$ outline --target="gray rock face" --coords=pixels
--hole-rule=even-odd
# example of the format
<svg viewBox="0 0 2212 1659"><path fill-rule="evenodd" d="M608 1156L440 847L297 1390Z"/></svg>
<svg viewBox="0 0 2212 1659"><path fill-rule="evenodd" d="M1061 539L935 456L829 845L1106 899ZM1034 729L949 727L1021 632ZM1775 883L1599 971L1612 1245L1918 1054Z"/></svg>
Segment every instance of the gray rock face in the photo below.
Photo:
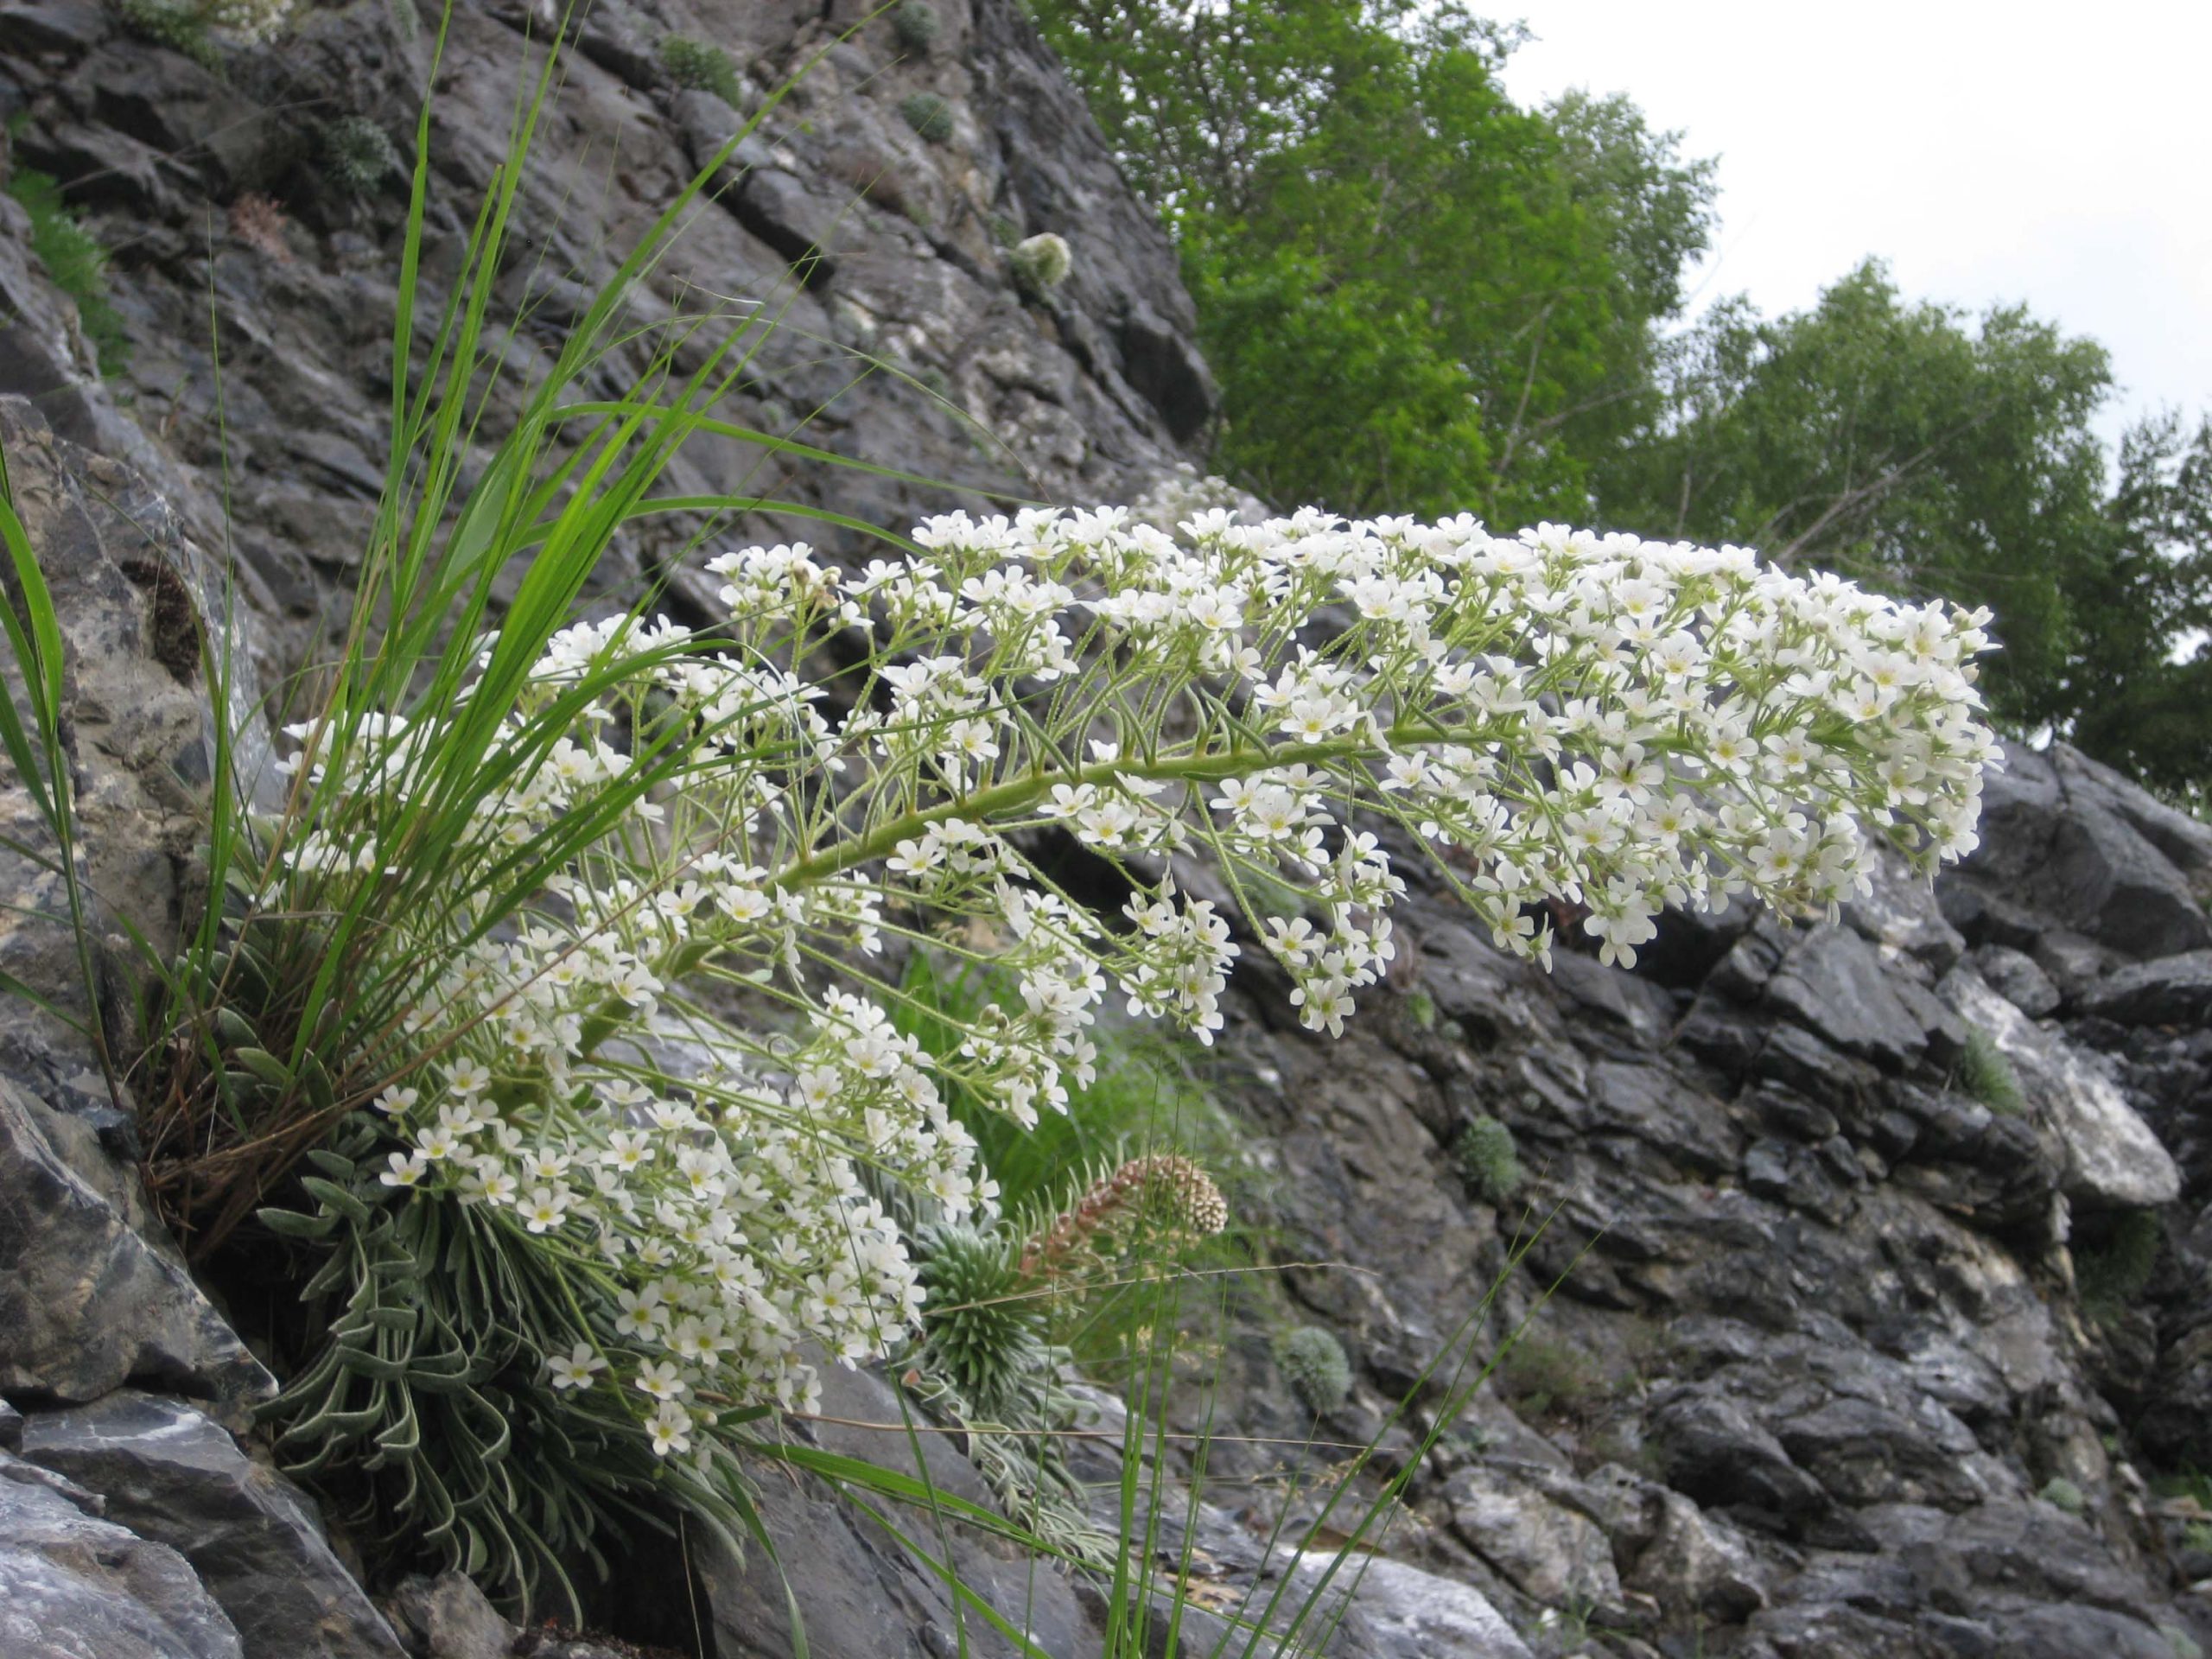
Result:
<svg viewBox="0 0 2212 1659"><path fill-rule="evenodd" d="M1872 1061L1890 1072L1901 1071L1922 1057L1927 1048L1927 1030L1904 999L1872 945L1855 932L1831 927L1812 930L1785 957L1781 970L1765 983L1765 995L1777 1008L1844 1052Z"/></svg>
<svg viewBox="0 0 2212 1659"><path fill-rule="evenodd" d="M512 232L530 250L501 302L533 309L512 346L524 376L543 367L567 320L740 119L711 95L669 85L656 48L671 32L716 43L740 66L748 112L786 79L807 70L717 181L721 188L638 292L635 315L756 316L746 385L721 412L745 426L804 441L931 480L940 490L784 459L766 465L779 498L896 528L988 491L1075 503L1128 499L1174 466L1215 407L1173 248L1154 213L1132 198L1086 109L1013 0L937 8L944 29L930 54L909 54L883 17L837 41L873 9L842 3L729 6L601 0L589 10ZM35 88L14 153L77 188L95 235L133 249L107 276L135 349L129 369L103 382L62 300L25 258L20 213L0 207L0 389L33 395L61 435L131 466L166 497L200 546L236 546L245 599L270 624L257 664L273 683L303 645L362 551L385 446L400 189L353 198L321 175L315 130L332 111L364 115L404 137L429 66L429 34L383 0L358 0L305 13L280 44L232 54L219 81L188 59L121 35L113 12L88 0L54 0L0 33L0 86ZM502 151L531 8L473 2L456 8L439 84L440 197L426 270L446 281L469 212ZM664 482L676 493L761 493L761 448L701 446ZM1007 256L1014 240L1050 230L1069 241L1074 268L1047 301L1020 295ZM283 257L221 230L243 191L270 194L290 219ZM726 537L860 546L847 531L763 511L739 515ZM605 591L623 591L653 561L681 552L690 531L645 524ZM949 143L925 143L899 111L918 92L944 98L954 118ZM222 365L230 403L218 427L209 311L224 340L241 342ZM488 425L500 428L519 405L513 387L495 397ZM643 370L645 356L622 349L608 375ZM126 410L161 408L143 427Z"/></svg>
<svg viewBox="0 0 2212 1659"><path fill-rule="evenodd" d="M1589 1516L1550 1499L1491 1468L1477 1465L1453 1476L1445 1489L1455 1533L1523 1592L1542 1605L1555 1606L1572 1601L1611 1604L1618 1601L1620 1587L1608 1536Z"/></svg>
<svg viewBox="0 0 2212 1659"><path fill-rule="evenodd" d="M1893 957L1898 953L1911 957L1938 976L1955 966L1965 947L1962 937L1943 915L1931 880L1912 874L1901 857L1886 852L1876 862L1869 893L1844 905L1845 923Z"/></svg>
<svg viewBox="0 0 2212 1659"><path fill-rule="evenodd" d="M777 1558L755 1547L737 1560L716 1540L695 1538L694 1556L710 1608L718 1652L730 1659L793 1654L790 1611L795 1604L811 1651L932 1658L957 1650L963 1629L969 1653L995 1656L1018 1651L970 1609L957 1606L945 1586L879 1528L813 1482L796 1481L770 1465L756 1470L760 1506L771 1537L779 1541ZM932 1523L914 1536L934 1554L951 1541L951 1558L964 1580L1054 1659L1080 1659L1100 1651L1100 1638L1069 1581L1059 1573L955 1522L942 1532ZM829 1365L823 1376L823 1421L809 1430L827 1450L913 1474L900 1403L888 1384L875 1376ZM927 1476L942 1491L988 1508L992 1501L977 1472L938 1435L923 1435Z"/></svg>
<svg viewBox="0 0 2212 1659"><path fill-rule="evenodd" d="M181 1555L98 1517L98 1499L66 1482L43 1483L15 1459L0 1453L0 1650L12 1659L243 1659L238 1637Z"/></svg>
<svg viewBox="0 0 2212 1659"><path fill-rule="evenodd" d="M473 1581L450 1570L432 1580L416 1576L402 1582L387 1603L394 1624L413 1645L417 1643L428 1659L508 1659L521 1631L500 1616Z"/></svg>
<svg viewBox="0 0 2212 1659"><path fill-rule="evenodd" d="M2196 950L2124 967L2100 981L2080 998L2080 1011L2124 1025L2183 1025L2199 1027L2212 1021L2212 950Z"/></svg>
<svg viewBox="0 0 2212 1659"><path fill-rule="evenodd" d="M332 1553L308 1503L290 1484L246 1457L225 1429L202 1413L176 1402L124 1389L67 1411L34 1414L27 1421L22 1456L102 1496L108 1517L183 1554L236 1628L247 1659L314 1656L318 1659L397 1659L402 1650L389 1628Z"/></svg>
<svg viewBox="0 0 2212 1659"><path fill-rule="evenodd" d="M1986 881L1993 912L2008 904L2040 911L2131 957L2147 959L2212 944L2212 934L2196 896L2205 864L2203 833L2139 788L2061 744L2043 755L2011 744L2003 772L1993 774L1984 790L1984 844L1966 863L1967 875ZM2181 853L2178 863L2164 848Z"/></svg>
<svg viewBox="0 0 2212 1659"><path fill-rule="evenodd" d="M16 512L41 558L64 650L64 739L96 973L108 984L97 1013L127 1048L136 961L124 924L160 958L171 954L214 749L210 697L201 673L202 632L219 607L222 585L163 500L130 469L58 439L35 410L0 381L0 446L7 450ZM84 1061L81 1042L63 1017L85 1025L92 1014L61 876L12 849L0 851L0 887L19 898L0 924L0 967L44 1000L54 1014L14 997L0 1011L0 1066L63 1109L94 1113L113 1105L106 1084ZM11 777L0 785L0 823L10 842L57 863L59 855L25 786Z"/></svg>
<svg viewBox="0 0 2212 1659"><path fill-rule="evenodd" d="M2097 1059L2030 1020L2012 1001L1992 990L1971 969L1960 969L1946 980L1943 992L1962 1015L1985 1029L2016 1069L2027 1097L2063 1143L2068 1155L2066 1187L2070 1195L2092 1205L2138 1207L2169 1203L2180 1195L2180 1173L2171 1155Z"/></svg>
<svg viewBox="0 0 2212 1659"><path fill-rule="evenodd" d="M1342 1659L1533 1659L1532 1651L1484 1596L1475 1589L1397 1561L1368 1559L1338 1568L1339 1579L1350 1582L1343 1616L1327 1652ZM1300 1577L1312 1580L1327 1568L1319 1561L1300 1563ZM1337 1602L1325 1594L1322 1605L1332 1612Z"/></svg>
<svg viewBox="0 0 2212 1659"><path fill-rule="evenodd" d="M1984 981L2031 1020L2039 1020L2056 1012L2064 998L2043 967L2031 957L2004 944L1988 944L1973 952L1973 966Z"/></svg>
<svg viewBox="0 0 2212 1659"><path fill-rule="evenodd" d="M1351 1497L1402 1473L1407 1511L1357 1571L1328 1651L1341 1657L1604 1656L2171 1655L2165 1628L2212 1637L2136 1463L2212 1465L2212 990L2206 990L2212 833L2060 745L1992 779L1982 850L1931 892L1889 863L1835 928L1670 914L1635 976L1602 967L1565 939L1554 976L1503 958L1446 901L1417 893L1402 912L1408 957L1336 1046L1290 1031L1252 973L1235 982L1217 1078L1268 1176L1248 1203L1285 1262L1175 1377L1160 1458L1160 1568L1207 1564L1185 1632L1226 1637L1239 1598L1318 1590L1336 1533L1312 1496L1344 1463L1282 1389L1268 1338L1281 1323L1325 1323L1344 1340L1358 1383L1327 1433L1376 1447ZM939 5L936 49L912 54L855 4L597 1L520 214L498 321L525 374L542 369L626 238L737 130L734 111L665 83L656 48L671 30L715 41L741 66L747 105L817 53L807 79L726 162L689 236L633 297L642 321L750 303L782 320L726 413L947 484L940 489L771 458L761 442L688 455L665 482L671 493L752 492L765 465L785 500L892 525L995 492L1073 502L1128 498L1178 461L1215 406L1172 250L1012 0ZM349 199L319 175L311 123L343 110L404 137L427 49L385 0L317 5L281 47L233 54L225 77L131 38L94 0L0 4L0 111L24 113L15 153L67 181L98 234L131 247L108 276L136 353L125 374L100 379L73 311L29 259L21 209L0 200L0 391L29 395L54 431L0 410L17 486L64 569L90 874L156 937L189 891L191 793L205 778L207 701L179 625L220 588L194 548L235 548L242 655L271 684L346 610L385 450L397 194ZM108 1658L392 1651L304 1510L198 1410L124 1386L193 1395L232 1417L266 1381L168 1254L151 1243L128 1173L127 1124L65 1027L0 1014L0 1386L29 1410L21 1443L109 1503L30 1463L0 1461L0 1652ZM764 1468L760 1501L817 1653L935 1659L960 1645L942 1583L849 1504ZM429 284L450 282L462 204L497 163L528 8L467 0L443 58ZM1100 1647L1096 1598L985 1538L954 1529L958 1567L1058 1659ZM758 1548L742 1564L700 1547L718 1659L791 1654L785 1579ZM50 880L3 865L0 967L74 996ZM2084 1310L2064 1271L2144 1207L2164 1230L2139 1306ZM489 1656L506 1628L452 1581L397 1598L410 1640L439 1659ZM849 1455L896 1458L871 1423L899 1416L880 1381L838 1373L837 1418L794 1430ZM1955 1087L1967 1019L1992 1032L2021 1073L2030 1109L2005 1116ZM1477 1116L1510 1127L1527 1178L1510 1199L1471 1192L1452 1147ZM1423 1455L1438 1365L1479 1364L1529 1315L1531 1335ZM1007 243L1049 229L1071 242L1074 270L1049 298L1016 291ZM595 591L626 598L690 531L644 527ZM243 190L283 202L288 258L219 228ZM765 505L730 526L743 539L856 539ZM1235 1511L1180 1501L1199 1433ZM971 1499L985 1490L953 1446L929 1438L931 1478ZM915 92L948 100L950 140L925 142L898 113ZM227 438L218 434L208 310L224 341ZM2085 1494L2079 1519L2032 1496L2058 1475ZM21 793L0 794L0 833L32 840ZM703 613L712 597L679 575L670 606ZM969 1618L971 1652L1007 1648Z"/></svg>
<svg viewBox="0 0 2212 1659"><path fill-rule="evenodd" d="M111 1198L58 1153L53 1135L67 1128L66 1121L48 1118L24 1092L0 1078L0 1389L69 1402L92 1400L130 1381L169 1388L218 1402L233 1416L271 1389L270 1379L213 1310L174 1255L151 1243Z"/></svg>

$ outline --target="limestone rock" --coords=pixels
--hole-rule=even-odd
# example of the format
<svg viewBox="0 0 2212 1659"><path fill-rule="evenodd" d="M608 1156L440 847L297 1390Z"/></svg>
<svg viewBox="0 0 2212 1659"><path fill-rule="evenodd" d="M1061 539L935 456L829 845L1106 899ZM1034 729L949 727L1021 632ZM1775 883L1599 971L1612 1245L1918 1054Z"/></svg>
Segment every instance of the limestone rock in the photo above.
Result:
<svg viewBox="0 0 2212 1659"><path fill-rule="evenodd" d="M1454 1531L1469 1546L1525 1593L1544 1605L1558 1606L1571 1601L1611 1604L1618 1601L1620 1585L1605 1533L1586 1514L1551 1500L1490 1466L1476 1465L1456 1473L1445 1488Z"/></svg>
<svg viewBox="0 0 2212 1659"><path fill-rule="evenodd" d="M67 1402L92 1401L130 1381L174 1388L217 1402L235 1418L250 1402L274 1390L270 1379L211 1306L181 1262L137 1230L105 1194L57 1154L37 1106L21 1090L0 1077L0 1389Z"/></svg>
<svg viewBox="0 0 2212 1659"><path fill-rule="evenodd" d="M1357 1560L1336 1568L1336 1584L1350 1586L1344 1616L1326 1651L1333 1659L1533 1659L1532 1651L1480 1591L1407 1564L1385 1559ZM1300 1559L1297 1577L1316 1582L1330 1563L1309 1557ZM1332 1612L1336 1601L1325 1592L1320 1605Z"/></svg>
<svg viewBox="0 0 2212 1659"><path fill-rule="evenodd" d="M2006 945L1991 944L1980 947L1971 954L1974 969L1988 984L2031 1019L2039 1020L2056 1012L2064 997L2042 966L2031 956Z"/></svg>
<svg viewBox="0 0 2212 1659"><path fill-rule="evenodd" d="M2093 1205L2139 1207L2169 1203L2180 1193L2180 1173L2172 1158L2096 1058L2030 1020L2012 1002L1991 989L1971 968L1961 967L1944 981L1943 995L1963 1017L1986 1030L2017 1071L2028 1102L2063 1141L2068 1154L2066 1186L2069 1195Z"/></svg>
<svg viewBox="0 0 2212 1659"><path fill-rule="evenodd" d="M2200 1027L2212 1021L2212 950L2193 951L2122 967L2096 983L2078 999L2080 1011L2125 1025L2185 1025Z"/></svg>
<svg viewBox="0 0 2212 1659"><path fill-rule="evenodd" d="M22 1476L22 1465L0 1453L0 1650L10 1659L244 1659L238 1637L179 1553L97 1516L96 1500Z"/></svg>
<svg viewBox="0 0 2212 1659"><path fill-rule="evenodd" d="M124 1389L67 1411L35 1413L27 1421L22 1456L101 1495L108 1517L181 1553L227 1615L244 1645L245 1659L401 1659L399 1643L327 1544L308 1502L289 1482L245 1456L223 1427L187 1404Z"/></svg>
<svg viewBox="0 0 2212 1659"><path fill-rule="evenodd" d="M478 1587L465 1576L449 1570L432 1580L415 1575L401 1583L386 1605L395 1626L423 1648L425 1659L508 1659L521 1631L499 1615Z"/></svg>
<svg viewBox="0 0 2212 1659"><path fill-rule="evenodd" d="M1787 954L1781 970L1764 986L1766 998L1783 1013L1846 1052L1872 1061L1891 1073L1906 1069L1925 1054L1928 1033L1891 981L1875 949L1860 935L1840 928L1820 927L1809 932Z"/></svg>
<svg viewBox="0 0 2212 1659"><path fill-rule="evenodd" d="M1724 1521L1707 1514L1677 1492L1662 1493L1662 1516L1651 1541L1640 1551L1625 1581L1626 1587L1688 1605L1721 1623L1738 1624L1767 1603L1771 1571L1758 1560L1745 1535Z"/></svg>

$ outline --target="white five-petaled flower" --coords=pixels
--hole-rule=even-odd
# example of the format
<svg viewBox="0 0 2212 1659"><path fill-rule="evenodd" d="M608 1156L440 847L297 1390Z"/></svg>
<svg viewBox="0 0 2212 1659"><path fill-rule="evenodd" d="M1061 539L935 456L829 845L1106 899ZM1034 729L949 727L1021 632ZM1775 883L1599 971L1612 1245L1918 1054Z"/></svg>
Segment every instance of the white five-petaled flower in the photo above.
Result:
<svg viewBox="0 0 2212 1659"><path fill-rule="evenodd" d="M596 1374L607 1369L607 1362L597 1354L588 1343L578 1342L568 1355L552 1357L549 1362L551 1381L556 1389L567 1390L583 1389L593 1386Z"/></svg>

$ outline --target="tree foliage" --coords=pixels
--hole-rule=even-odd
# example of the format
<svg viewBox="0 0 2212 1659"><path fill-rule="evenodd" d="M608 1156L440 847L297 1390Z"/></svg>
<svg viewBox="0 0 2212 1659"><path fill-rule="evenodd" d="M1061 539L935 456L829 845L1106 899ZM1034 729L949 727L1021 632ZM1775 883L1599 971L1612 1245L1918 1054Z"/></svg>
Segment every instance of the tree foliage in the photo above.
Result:
<svg viewBox="0 0 2212 1659"><path fill-rule="evenodd" d="M1224 388L1216 463L1266 498L1322 499L1347 512L1481 512L1501 522L1587 512L1591 465L1650 415L1655 323L1680 307L1681 264L1706 245L1713 192L1708 165L1681 162L1675 135L1653 132L1627 101L1573 96L1547 111L1521 110L1503 91L1497 72L1515 38L1452 5L1417 8L1385 0L1191 4L1180 0L1038 0L1039 16L1079 81L1134 182L1160 205L1179 236L1205 346Z"/></svg>
<svg viewBox="0 0 2212 1659"><path fill-rule="evenodd" d="M1757 546L1779 563L1833 568L1888 591L1942 594L1995 610L2005 652L1992 671L2011 715L2033 724L2063 716L2066 662L2077 631L2068 603L2101 555L2104 461L2088 423L2111 387L2105 351L2012 308L1994 308L1974 324L1948 307L1904 302L1880 264L1869 261L1825 291L1811 310L1769 321L1739 302L1718 306L1681 343L1671 372L1669 423L1616 458L1600 489L1607 519L1649 533L1704 537Z"/></svg>
<svg viewBox="0 0 2212 1659"><path fill-rule="evenodd" d="M2141 422L2125 435L2113 478L2093 422L2114 390L2105 349L2010 305L1971 318L1955 308L1904 300L1881 264L1870 260L1826 290L1810 310L1767 321L1738 301L1719 305L1674 347L1662 418L1601 467L1597 493L1605 522L1643 532L1755 545L1781 563L1835 569L1887 592L1940 595L1992 609L2001 651L1987 669L1993 703L2016 730L2052 730L2168 789L2185 792L2208 775L2205 716L2212 664L2178 660L2212 617L2212 428L2191 433L2171 414Z"/></svg>
<svg viewBox="0 0 2212 1659"><path fill-rule="evenodd" d="M1499 72L1520 37L1459 7L1400 0L1030 0L1131 179L1175 231L1223 398L1214 466L1277 505L1316 500L1346 514L1474 512L1500 525L1568 517L1648 534L1753 544L1782 563L1834 568L1885 590L1989 606L2003 650L1986 671L1993 708L2018 733L2053 732L2177 795L2212 785L2212 664L2196 647L2212 625L2212 429L2161 415L2129 431L2113 465L2094 423L2115 389L2104 348L2011 304L1975 315L1904 298L1878 260L1847 273L1805 311L1773 319L1726 299L1685 327L1686 277L1714 231L1713 164L1683 157L1678 134L1654 130L1630 99L1572 92L1538 110L1515 105Z"/></svg>

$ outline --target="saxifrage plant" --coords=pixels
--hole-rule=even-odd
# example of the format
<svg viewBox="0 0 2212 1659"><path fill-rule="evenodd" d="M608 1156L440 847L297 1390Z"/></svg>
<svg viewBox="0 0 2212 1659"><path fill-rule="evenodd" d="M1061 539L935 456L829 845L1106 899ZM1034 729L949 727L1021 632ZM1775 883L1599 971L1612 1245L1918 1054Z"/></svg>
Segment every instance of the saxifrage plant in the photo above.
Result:
<svg viewBox="0 0 2212 1659"><path fill-rule="evenodd" d="M722 613L707 632L628 613L578 620L584 583L625 525L654 513L798 508L746 497L658 499L654 485L689 442L770 440L708 412L743 372L753 330L697 350L698 318L672 327L628 395L588 395L632 281L702 187L682 193L585 317L486 466L470 456L467 414L499 359L485 320L543 82L475 235L427 366L410 363L430 131L419 124L394 378L393 458L345 650L289 739L282 804L219 785L210 828L215 899L167 976L141 1084L156 1192L203 1254L250 1217L309 1253L309 1294L331 1304L276 1413L302 1471L358 1492L397 1541L435 1549L521 1599L658 1499L765 1544L737 1460L778 1409L811 1409L819 1363L884 1357L918 1329L925 1289L880 1188L922 1192L948 1222L991 1215L996 1194L948 1090L1026 1125L1061 1107L1096 1062L1090 1030L1108 994L1210 1043L1238 944L1230 909L1287 977L1301 1021L1334 1035L1391 959L1395 842L1424 850L1504 950L1548 956L1536 899L1577 899L1607 960L1631 963L1663 902L1708 906L1745 889L1789 911L1831 909L1860 886L1881 841L1928 868L1973 845L1980 767L1995 752L1973 682L1984 619L1764 568L1751 554L1540 528L1503 538L1478 524L1089 511L931 518L865 563L790 544L716 553ZM1018 986L945 1055L899 1029L892 941L953 950ZM1055 836L1105 862L1129 892L1117 915L1093 911L1055 875ZM17 661L44 674L34 559L10 537L29 623L8 617ZM19 769L37 758L10 709L6 737ZM1181 875L1197 858L1221 887L1203 897ZM492 591L520 572L495 627Z"/></svg>

